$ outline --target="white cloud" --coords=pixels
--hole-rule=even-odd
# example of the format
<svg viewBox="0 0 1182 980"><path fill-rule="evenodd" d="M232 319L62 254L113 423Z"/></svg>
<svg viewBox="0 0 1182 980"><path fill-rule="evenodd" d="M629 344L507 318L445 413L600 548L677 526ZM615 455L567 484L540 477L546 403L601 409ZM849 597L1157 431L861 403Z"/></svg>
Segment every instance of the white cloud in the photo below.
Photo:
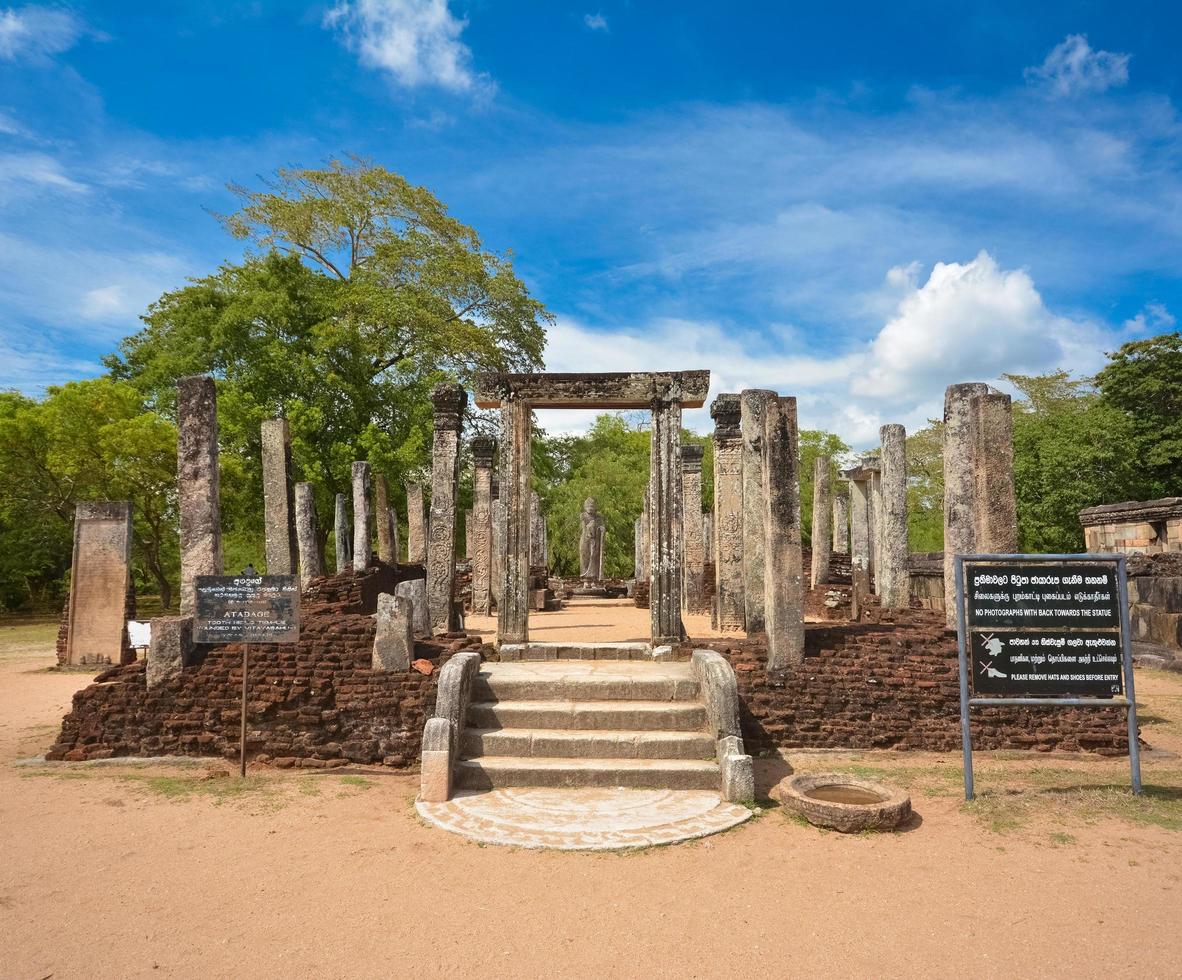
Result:
<svg viewBox="0 0 1182 980"><path fill-rule="evenodd" d="M601 12L593 14L588 13L583 16L584 24L590 31L600 31L605 33L609 33L609 26L607 20Z"/></svg>
<svg viewBox="0 0 1182 980"><path fill-rule="evenodd" d="M1145 308L1122 324L1122 329L1127 333L1140 336L1164 333L1169 331L1176 326L1176 317L1161 303L1147 303Z"/></svg>
<svg viewBox="0 0 1182 980"><path fill-rule="evenodd" d="M16 60L43 61L72 47L85 31L85 25L76 15L65 9L36 6L0 9L0 60Z"/></svg>
<svg viewBox="0 0 1182 980"><path fill-rule="evenodd" d="M362 65L389 73L399 84L408 88L435 86L456 92L488 92L492 84L488 77L473 72L471 50L459 39L468 22L452 15L445 0L341 0L324 16L324 26L336 30L350 50L356 52Z"/></svg>
<svg viewBox="0 0 1182 980"><path fill-rule="evenodd" d="M81 194L87 190L86 186L67 175L62 165L57 159L41 153L33 152L0 153L0 188L23 184Z"/></svg>
<svg viewBox="0 0 1182 980"><path fill-rule="evenodd" d="M711 398L719 392L765 387L797 398L802 427L832 430L858 449L877 443L880 424L899 421L913 431L940 413L945 386L971 380L994 382L1004 373L1037 373L1063 368L1089 374L1099 366L1110 334L1093 324L1049 312L1026 270L1005 270L984 250L968 263L937 263L921 284L917 264L891 268L884 277L897 298L894 311L869 343L850 343L845 350L822 356L803 352L814 346L796 328L768 328L756 343L712 322L665 318L604 333L562 316L548 334L547 371L712 370ZM541 424L554 432L584 431L597 412L539 412ZM706 409L685 412L686 425L703 433L713 428Z"/></svg>
<svg viewBox="0 0 1182 980"><path fill-rule="evenodd" d="M1092 49L1085 35L1073 34L1053 48L1041 65L1027 68L1024 75L1028 81L1043 85L1055 96L1071 96L1092 92L1100 92L1127 84L1129 55Z"/></svg>

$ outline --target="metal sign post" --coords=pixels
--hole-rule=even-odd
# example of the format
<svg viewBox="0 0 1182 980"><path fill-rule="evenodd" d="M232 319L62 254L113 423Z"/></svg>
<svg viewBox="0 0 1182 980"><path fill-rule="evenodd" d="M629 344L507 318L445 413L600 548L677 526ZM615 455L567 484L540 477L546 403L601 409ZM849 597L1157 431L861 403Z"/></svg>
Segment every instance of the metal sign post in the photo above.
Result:
<svg viewBox="0 0 1182 980"><path fill-rule="evenodd" d="M246 777L246 763L248 676L251 645L261 643L295 643L299 636L299 588L296 576L259 576L249 567L241 576L199 576L195 578L196 602L194 637L196 643L214 644L243 643L240 733L240 776Z"/></svg>
<svg viewBox="0 0 1182 980"><path fill-rule="evenodd" d="M1128 606L1125 555L1078 555L957 555L954 560L965 799L974 799L970 713L972 707L1031 705L1074 707L1118 707L1126 709L1132 789L1136 795L1142 791Z"/></svg>

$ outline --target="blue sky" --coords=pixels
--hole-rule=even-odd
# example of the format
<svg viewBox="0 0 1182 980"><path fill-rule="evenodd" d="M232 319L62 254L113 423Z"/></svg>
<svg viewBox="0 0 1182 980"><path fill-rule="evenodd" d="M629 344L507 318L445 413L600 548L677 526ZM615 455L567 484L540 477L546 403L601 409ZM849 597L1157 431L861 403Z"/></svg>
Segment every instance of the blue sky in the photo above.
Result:
<svg viewBox="0 0 1182 980"><path fill-rule="evenodd" d="M557 316L546 357L550 370L711 368L716 391L765 386L799 397L802 425L830 428L857 445L869 445L883 421L917 426L938 413L945 384L1063 368L1087 374L1121 341L1173 328L1182 304L1182 197L1178 5L1166 3L998 3L976 12L948 3L755 4L511 2L443 0L241 3L123 1L0 7L0 385L28 390L101 372L98 359L138 325L137 316L156 295L241 254L209 214L231 207L226 181L249 183L280 165L316 165L344 151L366 155L431 188L495 250L511 250L529 287ZM553 429L581 425L586 419L571 412L543 420Z"/></svg>

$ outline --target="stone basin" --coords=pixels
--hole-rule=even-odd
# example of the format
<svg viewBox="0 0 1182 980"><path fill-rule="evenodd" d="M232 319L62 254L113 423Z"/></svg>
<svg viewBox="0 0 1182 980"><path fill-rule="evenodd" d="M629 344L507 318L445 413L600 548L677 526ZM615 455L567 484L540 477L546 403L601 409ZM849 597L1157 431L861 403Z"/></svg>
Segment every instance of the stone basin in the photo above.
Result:
<svg viewBox="0 0 1182 980"><path fill-rule="evenodd" d="M908 820L911 814L910 797L901 790L851 775L835 773L806 773L795 776L780 785L779 798L785 806L801 814L814 825L849 833L871 830L891 830Z"/></svg>

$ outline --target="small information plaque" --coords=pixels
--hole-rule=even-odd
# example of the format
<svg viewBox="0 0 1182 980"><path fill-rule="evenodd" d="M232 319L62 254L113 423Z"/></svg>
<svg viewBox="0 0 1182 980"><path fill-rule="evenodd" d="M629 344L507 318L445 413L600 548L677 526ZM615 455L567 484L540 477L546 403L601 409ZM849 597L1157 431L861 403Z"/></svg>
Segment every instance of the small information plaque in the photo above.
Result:
<svg viewBox="0 0 1182 980"><path fill-rule="evenodd" d="M199 576L195 578L196 608L194 639L196 643L217 644L232 642L263 643L279 643L294 642L299 639L299 589L297 577L290 575L268 576L241 576Z"/></svg>

